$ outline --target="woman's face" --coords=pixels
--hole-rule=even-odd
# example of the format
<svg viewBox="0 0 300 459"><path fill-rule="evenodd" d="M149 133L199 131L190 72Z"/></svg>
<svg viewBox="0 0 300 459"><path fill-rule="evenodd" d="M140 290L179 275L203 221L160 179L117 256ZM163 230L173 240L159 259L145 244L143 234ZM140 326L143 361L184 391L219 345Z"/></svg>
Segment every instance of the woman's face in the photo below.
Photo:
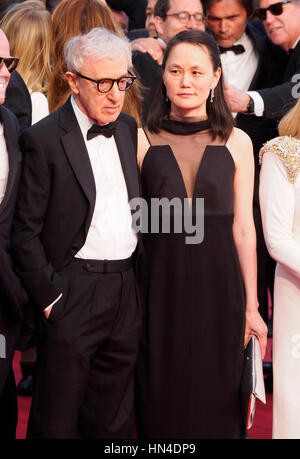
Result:
<svg viewBox="0 0 300 459"><path fill-rule="evenodd" d="M220 67L214 72L212 62L206 47L187 43L181 43L174 46L168 57L163 75L163 79L166 89L166 91L171 103L171 115L181 118L184 117L194 117L202 119L207 118L206 109L206 101L210 94L211 89L217 85L221 74Z"/></svg>

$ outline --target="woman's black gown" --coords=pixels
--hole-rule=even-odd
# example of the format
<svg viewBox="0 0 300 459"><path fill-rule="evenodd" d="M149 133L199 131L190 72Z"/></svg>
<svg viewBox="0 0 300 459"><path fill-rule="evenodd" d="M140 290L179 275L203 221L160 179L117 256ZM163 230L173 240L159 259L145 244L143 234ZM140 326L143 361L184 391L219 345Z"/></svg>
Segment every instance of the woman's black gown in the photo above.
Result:
<svg viewBox="0 0 300 459"><path fill-rule="evenodd" d="M207 122L183 123L168 120L158 134L147 133L151 146L145 156L142 167L142 189L149 208L152 198L180 198L181 202L189 196L195 210L195 198L204 198L204 240L199 244L186 244L186 233L169 233L144 234L147 270L145 292L146 305L142 346L137 375L137 427L139 438L239 438L240 429L239 390L242 369L245 304L243 283L232 230L233 220L233 191L235 164L227 147L219 140L212 141Z"/></svg>

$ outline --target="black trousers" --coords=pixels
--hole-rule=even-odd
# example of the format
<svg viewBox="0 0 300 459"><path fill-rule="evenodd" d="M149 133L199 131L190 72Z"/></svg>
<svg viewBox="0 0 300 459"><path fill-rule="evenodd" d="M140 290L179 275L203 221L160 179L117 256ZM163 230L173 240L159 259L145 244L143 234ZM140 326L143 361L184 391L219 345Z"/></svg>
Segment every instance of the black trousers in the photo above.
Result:
<svg viewBox="0 0 300 459"><path fill-rule="evenodd" d="M124 272L112 273L100 273L88 270L86 262L74 259L62 273L64 286L62 298L54 305L48 320L43 318L43 327L42 340L38 350L36 384L28 425L27 438L130 438L133 433L134 375L139 343L141 323L141 315L134 272L132 268Z"/></svg>
<svg viewBox="0 0 300 459"><path fill-rule="evenodd" d="M4 338L4 349L1 348L0 367L0 439L14 439L16 432L18 412L16 384L12 364L16 342L20 329L20 324L11 324L5 319L3 311L0 311L0 323L1 345L3 345L2 341Z"/></svg>

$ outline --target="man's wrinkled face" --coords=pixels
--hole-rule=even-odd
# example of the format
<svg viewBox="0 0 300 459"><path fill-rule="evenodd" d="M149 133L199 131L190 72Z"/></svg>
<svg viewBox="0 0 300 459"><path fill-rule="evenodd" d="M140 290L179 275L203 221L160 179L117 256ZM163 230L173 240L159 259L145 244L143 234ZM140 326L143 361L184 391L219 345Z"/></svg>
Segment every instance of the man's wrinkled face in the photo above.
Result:
<svg viewBox="0 0 300 459"><path fill-rule="evenodd" d="M293 3L282 4L282 13L279 15L273 15L268 9L266 12L266 18L263 22L267 34L274 44L282 47L287 52L294 44L300 34L300 6ZM267 8L272 5L279 2L275 0L260 0L259 7L262 8Z"/></svg>
<svg viewBox="0 0 300 459"><path fill-rule="evenodd" d="M99 92L96 83L80 77L71 72L67 72L66 76L73 95L81 111L87 115L92 120L101 125L103 125L116 120L122 109L125 95L125 91L120 91L116 82L108 92L104 93ZM87 57L83 60L83 64L78 71L85 76L95 80L110 79L117 79L128 74L126 57L114 58L107 58L99 61L92 57Z"/></svg>

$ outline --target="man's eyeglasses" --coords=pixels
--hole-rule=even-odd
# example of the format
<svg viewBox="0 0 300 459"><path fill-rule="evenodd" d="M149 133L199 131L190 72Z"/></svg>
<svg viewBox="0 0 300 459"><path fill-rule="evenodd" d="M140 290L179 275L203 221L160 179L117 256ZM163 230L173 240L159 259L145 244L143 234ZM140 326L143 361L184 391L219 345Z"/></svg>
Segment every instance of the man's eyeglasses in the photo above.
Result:
<svg viewBox="0 0 300 459"><path fill-rule="evenodd" d="M198 24L203 24L204 20L203 14L201 13L189 14L189 13L185 11L181 11L181 12L169 14L166 14L166 18L168 16L175 16L181 23L185 24L193 17L197 25Z"/></svg>
<svg viewBox="0 0 300 459"><path fill-rule="evenodd" d="M283 11L283 5L286 4L291 3L291 0L283 0L283 1L276 3L273 4L266 8L259 8L255 10L254 15L259 19L265 22L267 14L267 10L268 12L269 10L272 15L277 16L281 15Z"/></svg>
<svg viewBox="0 0 300 459"><path fill-rule="evenodd" d="M10 57L6 58L0 57L0 68L1 70L4 64L5 64L7 68L7 69L10 73L14 70L15 70L18 64L19 60L19 58L14 57Z"/></svg>
<svg viewBox="0 0 300 459"><path fill-rule="evenodd" d="M83 75L76 71L74 73L81 78L91 81L97 84L97 90L101 93L105 93L109 92L112 88L115 82L116 82L119 90L122 91L126 91L131 87L133 83L136 78L137 77L130 72L127 72L131 75L129 76L124 76L117 79L106 78L98 80L95 80Z"/></svg>

